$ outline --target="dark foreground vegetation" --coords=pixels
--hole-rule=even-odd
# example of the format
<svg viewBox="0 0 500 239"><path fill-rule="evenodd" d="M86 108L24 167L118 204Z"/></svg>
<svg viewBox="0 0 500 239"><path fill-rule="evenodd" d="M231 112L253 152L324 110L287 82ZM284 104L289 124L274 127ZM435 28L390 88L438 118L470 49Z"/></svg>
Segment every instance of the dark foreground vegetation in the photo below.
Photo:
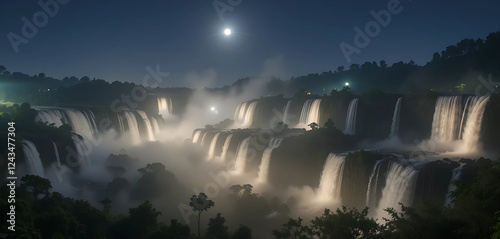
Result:
<svg viewBox="0 0 500 239"><path fill-rule="evenodd" d="M361 210L345 207L335 210L325 209L324 213L307 223L300 218L290 220L281 227L269 232L269 238L338 238L500 238L500 163L495 162L482 165L474 179L468 183L461 181L453 182L458 187L451 194L452 204L446 207L437 206L423 200L416 207L407 207L403 205L398 210L391 208L385 209L391 217L378 221L369 216L369 207ZM114 215L109 212L113 205L113 200L105 198L100 201L102 208L95 208L87 201L71 199L53 191L49 180L33 175L27 175L22 178L16 194L16 231L7 238L148 238L169 238L173 239L196 238L197 228L191 228L182 222L175 220L168 222L160 221L158 217L163 213L154 208L151 202L146 200L136 207L129 209L127 214ZM210 219L208 225L201 225L201 238L252 238L252 228L242 225L238 228L227 228L224 216L218 213L216 217ZM252 185L234 185L229 188L242 208L254 205L259 199L259 195L252 193ZM198 216L203 216L202 212L208 210L215 203L202 194L193 195L189 204ZM0 196L7 199L10 189L4 184L0 188ZM8 212L7 201L1 200L0 207L5 216ZM284 203L275 208L282 213L287 213L288 208ZM7 231L8 224L3 224L2 231ZM186 204L190 201L186 197Z"/></svg>

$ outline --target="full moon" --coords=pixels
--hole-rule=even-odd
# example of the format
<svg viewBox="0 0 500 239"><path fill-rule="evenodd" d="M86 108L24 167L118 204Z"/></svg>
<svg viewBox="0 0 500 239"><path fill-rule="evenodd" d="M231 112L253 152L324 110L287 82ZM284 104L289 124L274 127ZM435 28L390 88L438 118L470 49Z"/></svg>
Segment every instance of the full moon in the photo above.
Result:
<svg viewBox="0 0 500 239"><path fill-rule="evenodd" d="M224 34L227 36L231 35L231 29L227 28L224 30Z"/></svg>

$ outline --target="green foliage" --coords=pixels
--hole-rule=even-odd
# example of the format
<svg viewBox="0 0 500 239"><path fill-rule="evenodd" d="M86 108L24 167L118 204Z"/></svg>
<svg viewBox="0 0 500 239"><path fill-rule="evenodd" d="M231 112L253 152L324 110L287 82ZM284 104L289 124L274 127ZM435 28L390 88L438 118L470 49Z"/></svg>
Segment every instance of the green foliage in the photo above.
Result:
<svg viewBox="0 0 500 239"><path fill-rule="evenodd" d="M21 187L25 188L28 192L30 192L35 203L35 207L37 207L38 201L40 196L42 195L45 197L50 196L50 191L52 187L51 183L49 180L36 175L27 175L22 178L21 179Z"/></svg>
<svg viewBox="0 0 500 239"><path fill-rule="evenodd" d="M146 200L136 208L129 208L129 217L123 217L115 222L109 229L110 238L137 239L147 238L157 231L158 227L158 220L157 218L161 213L154 208L150 202Z"/></svg>
<svg viewBox="0 0 500 239"><path fill-rule="evenodd" d="M234 239L251 239L252 237L251 229L248 227L244 225L240 225L240 226L233 234L231 238Z"/></svg>
<svg viewBox="0 0 500 239"><path fill-rule="evenodd" d="M379 226L373 218L368 218L368 207L361 211L353 208L349 209L342 207L343 210L337 209L335 213L326 208L323 215L312 220L312 224L311 228L314 234L320 238L381 238L379 233Z"/></svg>
<svg viewBox="0 0 500 239"><path fill-rule="evenodd" d="M480 169L477 175L472 183L466 183L459 181L455 182L456 189L451 195L454 205L454 210L452 211L454 218L460 219L465 226L459 233L469 237L486 238L492 234L492 228L496 224L498 217L493 213L500 210L500 179L500 162L496 161L490 166L486 165Z"/></svg>
<svg viewBox="0 0 500 239"><path fill-rule="evenodd" d="M466 84L460 83L462 84L460 84L456 86L455 87L456 91L460 93L463 93L465 90Z"/></svg>
<svg viewBox="0 0 500 239"><path fill-rule="evenodd" d="M383 231L384 238L446 238L460 238L455 232L459 229L460 223L450 218L444 208L432 205L424 201L416 207L414 208L407 207L401 204L401 213L392 208L384 209L389 214L390 218L385 218L384 233Z"/></svg>
<svg viewBox="0 0 500 239"><path fill-rule="evenodd" d="M224 217L222 217L220 213L218 213L215 218L213 218L209 219L208 227L207 232L206 238L209 239L228 239L229 235L227 226L224 226L225 221L226 221Z"/></svg>
<svg viewBox="0 0 500 239"><path fill-rule="evenodd" d="M238 184L239 185L233 185L228 189L231 191L240 197L240 198L251 195L252 194L253 186L250 184L245 184L242 186Z"/></svg>
<svg viewBox="0 0 500 239"><path fill-rule="evenodd" d="M198 213L198 239L200 236L200 226L201 212L206 211L210 208L215 205L213 201L207 198L209 197L204 193L199 193L199 195L194 195L191 197L189 205L191 206L196 213Z"/></svg>
<svg viewBox="0 0 500 239"><path fill-rule="evenodd" d="M171 222L170 226L165 225L161 225L159 230L151 235L148 239L167 239L165 238L172 239L192 239L192 238L189 226L181 224L176 220L172 219Z"/></svg>
<svg viewBox="0 0 500 239"><path fill-rule="evenodd" d="M102 210L104 214L109 214L110 209L111 211L111 206L112 200L108 199L110 198L106 198L100 201L98 202L103 205L103 210Z"/></svg>
<svg viewBox="0 0 500 239"><path fill-rule="evenodd" d="M174 175L170 172L166 170L166 168L163 164L159 163L152 163L143 168L138 169L138 172L142 175L137 182L135 186L131 195L137 199L145 199L158 197L166 193L171 192L176 190L177 186L177 182Z"/></svg>
<svg viewBox="0 0 500 239"><path fill-rule="evenodd" d="M492 234L490 238L493 239L500 239L500 211L498 211L494 214L498 217L496 224L492 227Z"/></svg>
<svg viewBox="0 0 500 239"><path fill-rule="evenodd" d="M307 226L302 225L302 223L303 219L299 217L297 220L290 218L288 222L284 224L282 229L280 230L273 230L272 234L275 238L280 239L312 239L313 237L313 233L311 228Z"/></svg>

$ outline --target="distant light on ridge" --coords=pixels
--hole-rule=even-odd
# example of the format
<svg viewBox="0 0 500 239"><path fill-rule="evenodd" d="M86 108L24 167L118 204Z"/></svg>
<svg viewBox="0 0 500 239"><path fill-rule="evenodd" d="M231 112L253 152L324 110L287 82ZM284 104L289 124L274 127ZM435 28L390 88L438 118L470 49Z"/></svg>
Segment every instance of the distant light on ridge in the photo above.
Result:
<svg viewBox="0 0 500 239"><path fill-rule="evenodd" d="M349 86L349 82L347 82L346 81L345 86Z"/></svg>

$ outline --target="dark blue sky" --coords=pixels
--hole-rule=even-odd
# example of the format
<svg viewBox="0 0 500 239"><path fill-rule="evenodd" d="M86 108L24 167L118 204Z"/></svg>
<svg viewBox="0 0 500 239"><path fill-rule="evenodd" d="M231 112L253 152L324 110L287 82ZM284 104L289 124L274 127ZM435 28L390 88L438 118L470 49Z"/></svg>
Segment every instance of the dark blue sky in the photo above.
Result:
<svg viewBox="0 0 500 239"><path fill-rule="evenodd" d="M23 16L32 21L34 13L42 10L37 1L17 0L2 0L0 4L0 65L6 66L8 70L36 74L43 72L50 76L61 78L74 75L78 77L86 75L111 81L140 82L147 73L144 67L160 65L161 70L171 74L160 86L178 86L191 85L185 79L190 72L203 72L212 68L217 74L215 86L229 84L242 77L259 75L265 72L275 73L284 78L336 69L340 65L349 66L338 45L343 42L353 45L354 27L363 28L371 20L370 10L379 11L387 8L388 1L346 0L244 0L230 12L225 13L222 22L210 0L145 0L139 1L95 0L88 1L72 0L61 6L57 14L49 19L46 25L38 28L38 33L25 44L19 45L19 53L15 53L7 35L11 32L22 36ZM453 0L401 0L402 12L392 16L390 23L380 31L360 53L352 55L352 63L385 60L389 63L413 60L420 65L429 61L433 53L466 38L485 38L489 32L500 31L500 0L461 1ZM226 38L222 33L225 26L230 26L235 33ZM273 62L268 70L264 69L265 62Z"/></svg>

